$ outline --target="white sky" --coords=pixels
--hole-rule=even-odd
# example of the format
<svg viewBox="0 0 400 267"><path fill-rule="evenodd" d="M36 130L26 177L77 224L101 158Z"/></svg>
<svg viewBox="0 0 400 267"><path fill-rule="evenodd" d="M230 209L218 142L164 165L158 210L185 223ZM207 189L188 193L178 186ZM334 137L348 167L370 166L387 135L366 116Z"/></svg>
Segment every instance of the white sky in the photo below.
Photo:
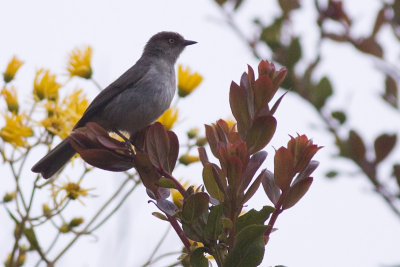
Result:
<svg viewBox="0 0 400 267"><path fill-rule="evenodd" d="M203 74L205 80L194 94L179 103L183 120L177 127L178 135L182 136L187 129L227 117L229 113L228 91L231 80L238 81L247 64L256 68L257 63L247 48L223 22L222 16L211 0L205 1L176 0L170 1L151 0L143 1L78 1L25 0L25 1L0 1L0 69L2 70L14 53L26 63L17 75L17 81L20 97L30 95L35 71L43 66L57 73L65 73L66 56L72 48L81 45L91 45L94 50L93 60L94 78L105 87L138 60L145 43L154 33L164 30L178 31L187 39L199 41L196 45L187 48L178 61ZM321 163L310 191L297 205L280 216L275 226L280 229L273 234L267 247L263 267L279 264L304 267L331 266L386 266L400 263L400 222L371 190L370 185L357 173L357 169L346 161L334 160L330 156L336 152L331 138L317 125L321 125L314 111L294 94L289 93L283 100L277 113L278 129L271 145L277 148L288 141L288 134L304 133L313 138L316 143L325 147L316 157ZM96 267L115 266L139 266L145 262L167 225L151 216L154 206L146 203L148 198L141 187L128 200L120 211L97 234L97 238L84 237L61 260L58 266ZM363 135L369 142L384 129L399 132L399 116L376 99L382 87L382 78L375 73L372 58L355 58L352 47L327 44L323 46L325 52L324 61L317 75L328 75L340 91L333 101L329 103L332 107L343 108L351 112L350 122L357 129L368 129ZM86 205L74 204L69 214L73 216L83 216L100 205L108 194L122 181L118 174L97 171L83 181L83 186L98 188L92 192L100 197L85 200ZM250 36L253 30L249 19L258 14L265 21L270 21L276 13L275 1L248 0L239 15L239 24ZM346 3L355 19L361 21L354 26L361 32L366 33L372 22L372 16L380 1L365 1L357 0ZM301 40L307 47L306 58L312 58L316 34L310 30L315 14L308 10L311 1L302 1L306 4L304 12L296 14L295 30L308 37ZM11 246L12 225L4 209L0 209L0 260L4 261ZM183 168L178 168L176 176L188 179L197 184L201 183L199 165L187 171ZM91 99L95 96L96 90L90 83L77 79L71 83L71 90L76 85L84 88ZM177 247L178 241L172 230L160 252L169 252ZM324 172L336 167L346 170L342 177L331 181L324 178ZM261 190L250 204L258 208L269 202ZM29 160L26 173L27 184L34 178L28 171L32 163L45 152L38 151L37 157ZM266 166L271 166L273 153L270 145ZM381 110L387 115L383 121L376 110ZM10 188L2 183L0 194ZM390 171L387 165L381 172L388 175ZM172 258L154 266L165 266ZM393 153L390 158L393 162L399 153ZM35 208L39 210L43 202L38 201ZM385 39L385 45L390 45L393 40ZM392 59L398 63L398 53ZM271 55L265 50L266 58Z"/></svg>

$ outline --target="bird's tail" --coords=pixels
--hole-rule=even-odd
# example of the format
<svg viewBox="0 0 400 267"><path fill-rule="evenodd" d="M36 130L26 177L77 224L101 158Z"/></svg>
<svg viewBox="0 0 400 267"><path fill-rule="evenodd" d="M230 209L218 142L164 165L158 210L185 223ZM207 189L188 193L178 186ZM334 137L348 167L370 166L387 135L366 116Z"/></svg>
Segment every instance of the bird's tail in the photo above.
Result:
<svg viewBox="0 0 400 267"><path fill-rule="evenodd" d="M49 178L53 175L59 170L73 157L76 152L72 147L69 142L69 137L65 139L34 165L31 170L36 173L41 173L44 178Z"/></svg>

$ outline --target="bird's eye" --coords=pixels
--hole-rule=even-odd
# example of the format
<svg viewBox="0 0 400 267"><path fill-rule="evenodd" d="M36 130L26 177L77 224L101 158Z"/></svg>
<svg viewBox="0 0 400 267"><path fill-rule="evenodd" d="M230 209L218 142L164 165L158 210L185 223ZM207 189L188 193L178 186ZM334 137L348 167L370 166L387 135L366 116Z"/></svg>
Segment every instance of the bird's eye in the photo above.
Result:
<svg viewBox="0 0 400 267"><path fill-rule="evenodd" d="M175 40L171 38L172 39L170 39L167 41L171 44L175 43Z"/></svg>

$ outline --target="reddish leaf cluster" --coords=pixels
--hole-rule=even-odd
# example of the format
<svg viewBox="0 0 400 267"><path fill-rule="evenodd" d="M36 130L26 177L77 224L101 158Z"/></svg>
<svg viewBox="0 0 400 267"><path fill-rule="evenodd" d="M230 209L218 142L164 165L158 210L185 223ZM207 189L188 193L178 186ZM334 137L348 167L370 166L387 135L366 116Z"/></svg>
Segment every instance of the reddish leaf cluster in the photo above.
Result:
<svg viewBox="0 0 400 267"><path fill-rule="evenodd" d="M262 59L258 67L259 77L255 80L254 72L252 68L248 65L248 73L243 73L239 86L234 82L231 83L230 94L230 104L232 113L237 121L237 127L240 138L245 141L250 153L254 153L265 147L271 139L276 129L276 120L273 116L282 98L282 96L270 109L269 103L280 86L286 75L286 69L283 68L276 72L274 64Z"/></svg>
<svg viewBox="0 0 400 267"><path fill-rule="evenodd" d="M228 214L232 212L234 207L240 214L242 205L253 195L258 188L261 182L261 174L253 183L245 193L245 189L249 186L254 175L268 154L264 151L256 152L252 157L247 147L246 142L242 140L234 126L230 128L224 120L220 120L216 123L211 125L206 125L206 136L210 146L211 150L215 157L219 159L220 167L208 161L204 148L199 148L200 157L204 166L203 173L203 178L205 186L211 196L221 202L230 203L229 207L229 211L224 211Z"/></svg>
<svg viewBox="0 0 400 267"><path fill-rule="evenodd" d="M76 129L70 136L70 143L76 151L85 161L94 166L105 170L114 171L125 171L135 166L141 178L144 185L148 190L149 195L154 199L164 199L170 195L166 194L164 188L160 188L159 182L162 177L172 173L178 157L179 145L177 137L172 131L167 131L163 125L159 123L155 123L149 126L144 132L144 136L143 151L139 150L134 153L129 143L121 142L109 136L108 132L94 122L89 122L83 127ZM172 181L172 187L175 187L175 181ZM163 181L164 186L167 183Z"/></svg>
<svg viewBox="0 0 400 267"><path fill-rule="evenodd" d="M133 167L132 156L130 151L126 144L110 137L107 131L96 123L92 122L88 122L84 127L77 128L71 133L69 141L72 146L75 150L85 161L94 166L105 170L114 171L124 171Z"/></svg>
<svg viewBox="0 0 400 267"><path fill-rule="evenodd" d="M281 208L286 209L291 207L301 199L310 187L313 179L310 175L318 167L318 162L310 160L321 147L316 145L304 135L299 135L295 138L292 136L286 147L282 147L277 150L274 159L274 173L268 172L263 181L264 190L271 201L277 209ZM293 178L297 175L296 179Z"/></svg>

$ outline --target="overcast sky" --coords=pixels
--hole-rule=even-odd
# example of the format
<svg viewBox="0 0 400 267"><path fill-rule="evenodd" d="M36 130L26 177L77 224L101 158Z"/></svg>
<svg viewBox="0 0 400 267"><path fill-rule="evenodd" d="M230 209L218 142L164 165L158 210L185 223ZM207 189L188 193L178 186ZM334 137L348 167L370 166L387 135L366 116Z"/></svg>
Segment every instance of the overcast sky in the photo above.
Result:
<svg viewBox="0 0 400 267"><path fill-rule="evenodd" d="M42 67L49 68L54 72L64 75L68 52L76 46L90 45L94 48L93 59L94 78L105 87L139 59L146 40L155 33L165 30L180 32L185 38L198 41L196 45L188 47L177 61L204 75L204 81L197 91L179 103L182 121L177 125L178 135L184 135L184 131L191 127L213 122L219 118L227 118L229 114L228 91L231 80L238 80L249 64L256 68L257 64L248 49L226 25L217 7L211 0L201 1L180 0L166 1L130 1L80 0L58 1L45 0L33 1L0 1L0 71L4 68L14 53L26 63L18 74L16 83L21 97L30 95L35 71ZM371 190L371 186L358 174L354 166L343 160L333 160L331 156L335 151L331 138L319 127L320 123L314 111L294 94L289 93L283 100L277 113L278 125L277 133L268 149L267 167L272 165L273 149L286 144L289 138L287 134L305 133L317 143L326 147L315 156L321 163L310 191L296 206L282 214L275 225L279 230L272 234L262 266L282 264L292 267L349 266L373 267L400 264L400 222ZM97 267L118 266L125 267L143 264L168 225L154 218L150 213L156 209L147 203L148 197L140 187L128 200L120 211L93 237L82 238L62 259L57 266ZM368 132L363 133L369 141L384 128L399 132L399 116L394 114L376 99L382 84L382 78L374 72L374 65L371 59L353 58L353 50L349 47L339 47L327 44L324 48L326 52L323 64L318 74L332 77L334 85L340 90L331 105L346 108L352 113L350 120L355 126L363 129L368 125ZM123 180L116 174L97 171L84 180L85 187L97 187L93 193L99 197L85 201L86 205L74 204L71 215L80 216L103 202L102 194L106 195ZM250 19L256 14L266 21L270 21L276 13L275 1L248 0L239 15L238 22L241 28L251 35L252 31ZM308 5L313 1L305 1L305 7L296 16L296 30L308 37L302 40L306 48L306 56L312 56L316 34L311 31L315 14L311 12ZM361 32L366 32L372 22L371 16L380 1L364 1L359 0L348 3L358 7L349 9L360 22L355 28ZM10 242L13 227L4 209L0 209L0 261L4 261L10 250ZM199 164L189 171L184 168L178 168L176 176L200 185L201 169ZM77 79L72 81L71 89L75 86L83 87L91 99L96 95L97 91L91 83ZM172 230L160 252L176 251L179 242ZM324 179L324 173L335 166L348 171L345 175L334 180ZM268 203L267 197L261 191L249 205L259 208ZM389 116L390 120L381 120L374 110L381 109ZM169 260L153 266L164 266L173 260ZM27 180L34 178L27 170ZM266 59L271 55L263 49ZM42 151L38 151L37 158L43 155ZM3 195L3 184L0 191ZM362 66L363 72L358 71Z"/></svg>

